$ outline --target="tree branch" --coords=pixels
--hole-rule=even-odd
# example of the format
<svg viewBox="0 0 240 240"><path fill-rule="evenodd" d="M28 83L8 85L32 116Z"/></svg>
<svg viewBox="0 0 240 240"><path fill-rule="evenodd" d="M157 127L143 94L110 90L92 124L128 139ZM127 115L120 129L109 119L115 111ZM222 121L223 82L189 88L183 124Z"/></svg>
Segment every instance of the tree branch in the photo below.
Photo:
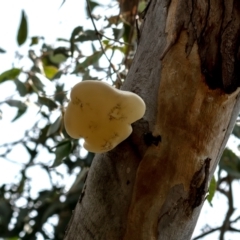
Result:
<svg viewBox="0 0 240 240"><path fill-rule="evenodd" d="M230 223L230 218L232 215L235 209L234 208L233 204L232 187L232 179L229 175L227 181L229 185L229 189L226 196L228 197L228 202L229 202L228 206L229 206L226 216L220 231L220 235L219 240L224 240L224 236L227 231L230 230L231 225L230 227L231 221Z"/></svg>
<svg viewBox="0 0 240 240"><path fill-rule="evenodd" d="M218 228L215 228L205 232L198 236L192 239L193 240L201 239L201 238L210 234L221 229L221 227L216 227Z"/></svg>

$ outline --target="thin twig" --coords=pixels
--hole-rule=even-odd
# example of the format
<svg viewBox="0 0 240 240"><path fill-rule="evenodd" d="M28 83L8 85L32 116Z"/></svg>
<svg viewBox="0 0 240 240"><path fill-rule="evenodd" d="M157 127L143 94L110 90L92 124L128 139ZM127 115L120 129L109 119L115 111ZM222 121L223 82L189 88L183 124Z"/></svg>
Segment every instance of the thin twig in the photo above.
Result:
<svg viewBox="0 0 240 240"><path fill-rule="evenodd" d="M240 230L232 227L229 227L229 230L235 232L240 232Z"/></svg>
<svg viewBox="0 0 240 240"><path fill-rule="evenodd" d="M115 67L110 60L106 54L105 50L102 43L99 32L97 28L91 13L92 12L91 9L90 5L89 0L87 0L87 7L91 21L93 25L95 31L97 35L99 43L100 43L100 46L102 51L109 63L112 68L116 74L117 76L118 81L121 83L122 83L121 80L121 78L119 74L115 68Z"/></svg>
<svg viewBox="0 0 240 240"><path fill-rule="evenodd" d="M228 176L224 178L224 182L227 182L229 186L229 187L228 191L225 191L218 186L218 190L228 198L228 211L227 211L225 219L221 227L218 227L205 232L202 234L192 239L193 240L201 239L203 237L215 231L221 230L220 231L220 235L219 240L223 240L224 238L225 233L228 231L240 232L240 229L233 228L231 225L231 224L236 222L240 220L240 216L231 221L230 220L231 217L234 212L235 209L234 208L232 190L232 178ZM223 182L222 180L221 182Z"/></svg>
<svg viewBox="0 0 240 240"><path fill-rule="evenodd" d="M212 233L221 229L221 227L216 227L218 228L215 228L205 232L198 236L192 239L193 240L201 239L203 237L207 235Z"/></svg>
<svg viewBox="0 0 240 240"><path fill-rule="evenodd" d="M232 186L232 180L230 176L228 176L228 179L229 189L227 193L228 202L229 202L228 206L228 210L226 214L226 216L220 231L220 235L219 240L224 240L224 236L227 231L230 230L230 219L235 209L234 208L233 203Z"/></svg>
<svg viewBox="0 0 240 240"><path fill-rule="evenodd" d="M126 42L123 42L112 38L108 37L102 33L98 31L97 30L97 34L98 34L107 39L118 43L121 44L128 45L132 46L130 45L133 45Z"/></svg>
<svg viewBox="0 0 240 240"><path fill-rule="evenodd" d="M240 216L238 216L238 217L231 221L231 223L234 223L238 221L239 219L240 221Z"/></svg>
<svg viewBox="0 0 240 240"><path fill-rule="evenodd" d="M2 159L3 157L3 161L4 160L17 165L22 165L20 166L25 167L25 165L26 164L22 163L12 160L5 156L5 157L0 156Z"/></svg>

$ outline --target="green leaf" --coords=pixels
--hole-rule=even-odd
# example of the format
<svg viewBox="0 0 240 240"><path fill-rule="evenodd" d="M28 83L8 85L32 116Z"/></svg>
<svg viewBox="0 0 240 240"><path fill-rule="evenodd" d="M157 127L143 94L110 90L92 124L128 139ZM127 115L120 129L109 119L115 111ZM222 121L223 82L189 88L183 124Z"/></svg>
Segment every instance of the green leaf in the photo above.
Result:
<svg viewBox="0 0 240 240"><path fill-rule="evenodd" d="M230 149L226 148L224 151L219 164L220 169L222 169L226 171L231 177L238 178L239 180L240 176L240 161L239 157L234 154Z"/></svg>
<svg viewBox="0 0 240 240"><path fill-rule="evenodd" d="M56 87L56 91L54 95L54 100L58 102L62 105L65 99L66 95L64 91L64 84L61 85L57 84Z"/></svg>
<svg viewBox="0 0 240 240"><path fill-rule="evenodd" d="M6 53L6 51L4 49L0 48L0 53Z"/></svg>
<svg viewBox="0 0 240 240"><path fill-rule="evenodd" d="M41 144L45 145L45 144L47 140L47 136L46 136L49 126L50 125L47 125L41 129L40 128L40 132L37 142ZM48 119L48 115L44 116ZM43 115L44 115L43 111L42 114Z"/></svg>
<svg viewBox="0 0 240 240"><path fill-rule="evenodd" d="M1 83L8 80L14 80L18 77L21 72L21 69L17 68L13 68L11 69L6 71L1 74L0 75L0 83Z"/></svg>
<svg viewBox="0 0 240 240"><path fill-rule="evenodd" d="M232 134L236 136L238 138L240 138L240 126L237 124L235 124Z"/></svg>
<svg viewBox="0 0 240 240"><path fill-rule="evenodd" d="M19 210L16 220L16 222L15 227L18 228L22 227L22 225L24 225L26 219L28 219L29 215L29 210L30 212L29 208L25 208L27 207L23 208L20 208L20 212Z"/></svg>
<svg viewBox="0 0 240 240"><path fill-rule="evenodd" d="M13 122L17 120L19 118L25 113L27 109L27 105L21 101L17 100L7 100L6 102L9 106L18 108L18 110L17 114L12 121Z"/></svg>
<svg viewBox="0 0 240 240"><path fill-rule="evenodd" d="M212 200L215 194L217 186L216 180L214 176L213 176L210 183L209 190L209 194L207 198L208 201L211 206L212 206Z"/></svg>
<svg viewBox="0 0 240 240"><path fill-rule="evenodd" d="M122 28L118 29L120 28L112 28L114 37L116 40L119 40L122 36L124 32Z"/></svg>
<svg viewBox="0 0 240 240"><path fill-rule="evenodd" d="M39 37L35 37L37 36L31 38L31 42L30 46L37 45L39 42Z"/></svg>
<svg viewBox="0 0 240 240"><path fill-rule="evenodd" d="M17 107L19 109L23 109L27 108L27 105L23 102L18 100L14 100L10 99L11 100L6 100L6 102L9 106L13 107Z"/></svg>
<svg viewBox="0 0 240 240"><path fill-rule="evenodd" d="M91 41L98 40L98 37L95 30L87 30L83 32L82 33L82 34L74 40L74 42L78 42Z"/></svg>
<svg viewBox="0 0 240 240"><path fill-rule="evenodd" d="M84 72L85 72L85 68L86 68L91 65L92 65L98 61L101 57L103 53L100 51L96 51L98 52L95 52L90 56L85 59L86 60L81 63L77 64L76 68L73 73Z"/></svg>
<svg viewBox="0 0 240 240"><path fill-rule="evenodd" d="M16 115L12 121L13 122L17 120L19 118L26 112L27 108L25 109L18 109L17 115Z"/></svg>
<svg viewBox="0 0 240 240"><path fill-rule="evenodd" d="M61 70L59 71L53 76L51 80L59 79L62 75L63 73Z"/></svg>
<svg viewBox="0 0 240 240"><path fill-rule="evenodd" d="M39 95L38 99L38 103L41 105L44 105L48 107L50 111L55 110L58 106L54 101L46 97L40 97Z"/></svg>
<svg viewBox="0 0 240 240"><path fill-rule="evenodd" d="M53 66L43 66L44 72L46 76L48 79L52 79L56 74L58 72L58 68L57 68Z"/></svg>
<svg viewBox="0 0 240 240"><path fill-rule="evenodd" d="M108 20L109 24L106 26L109 27L114 24L117 25L119 24L119 15L114 15L116 16L110 16L109 18L105 18Z"/></svg>
<svg viewBox="0 0 240 240"><path fill-rule="evenodd" d="M49 57L51 62L55 64L60 64L66 61L67 59L66 55L59 53L58 54L50 55Z"/></svg>
<svg viewBox="0 0 240 240"><path fill-rule="evenodd" d="M0 226L1 232L5 229L7 229L11 219L13 211L9 202L5 199L1 197L0 200Z"/></svg>
<svg viewBox="0 0 240 240"><path fill-rule="evenodd" d="M90 80L88 79L95 80L99 78L95 77L94 77L90 75L90 70L88 69L86 70L85 70L83 75L82 76L82 80Z"/></svg>
<svg viewBox="0 0 240 240"><path fill-rule="evenodd" d="M44 85L40 79L35 75L33 75L32 74L31 79L36 91L43 91Z"/></svg>
<svg viewBox="0 0 240 240"><path fill-rule="evenodd" d="M67 39L61 38L57 38L57 41L69 42L69 40Z"/></svg>
<svg viewBox="0 0 240 240"><path fill-rule="evenodd" d="M55 159L53 165L50 167L55 167L59 166L62 162L63 159L69 155L71 151L72 145L70 140L63 140L63 141L59 143L56 147L55 154Z"/></svg>
<svg viewBox="0 0 240 240"><path fill-rule="evenodd" d="M52 199L52 198L56 193L56 192L48 190L41 190L43 191L39 191L39 193L38 200L42 202L42 203L47 202L51 199Z"/></svg>
<svg viewBox="0 0 240 240"><path fill-rule="evenodd" d="M89 0L88 3L92 13L92 11L93 11L95 7L100 6L100 4L94 1ZM89 17L89 15L88 6L86 6L86 11Z"/></svg>
<svg viewBox="0 0 240 240"><path fill-rule="evenodd" d="M27 39L28 29L26 16L24 10L22 10L22 13L20 25L18 31L17 37L17 41L19 46L23 44L26 40Z"/></svg>
<svg viewBox="0 0 240 240"><path fill-rule="evenodd" d="M73 57L74 48L75 50L74 41L76 36L80 35L80 34L83 30L82 26L79 26L75 28L72 32L70 40L70 45L71 43L70 48L71 54Z"/></svg>
<svg viewBox="0 0 240 240"><path fill-rule="evenodd" d="M89 151L85 159L83 160L87 163L85 164L90 167L92 163L93 159L95 155L94 153L90 152Z"/></svg>
<svg viewBox="0 0 240 240"><path fill-rule="evenodd" d="M124 23L124 31L123 38L125 42L128 42L129 40L130 35L132 26L128 25L130 24Z"/></svg>
<svg viewBox="0 0 240 240"><path fill-rule="evenodd" d="M26 180L27 180L27 178L24 171L21 172L22 177L21 175L21 180L19 182L16 192L20 194L23 193Z"/></svg>
<svg viewBox="0 0 240 240"><path fill-rule="evenodd" d="M34 159L38 153L38 151L34 149L29 148L26 144L24 146L29 154L32 160L33 159Z"/></svg>
<svg viewBox="0 0 240 240"><path fill-rule="evenodd" d="M59 116L55 121L54 123L49 126L47 133L47 137L54 133L60 128L62 120L62 116Z"/></svg>
<svg viewBox="0 0 240 240"><path fill-rule="evenodd" d="M140 12L140 13L144 11L146 7L147 4L146 1L140 1L138 7L138 12Z"/></svg>
<svg viewBox="0 0 240 240"><path fill-rule="evenodd" d="M58 47L53 50L53 55L61 54L65 56L65 57L69 57L69 48L65 47Z"/></svg>
<svg viewBox="0 0 240 240"><path fill-rule="evenodd" d="M22 97L26 95L28 92L26 87L24 83L23 83L17 79L15 79L14 82L16 85L17 90L19 93L21 97L22 95Z"/></svg>

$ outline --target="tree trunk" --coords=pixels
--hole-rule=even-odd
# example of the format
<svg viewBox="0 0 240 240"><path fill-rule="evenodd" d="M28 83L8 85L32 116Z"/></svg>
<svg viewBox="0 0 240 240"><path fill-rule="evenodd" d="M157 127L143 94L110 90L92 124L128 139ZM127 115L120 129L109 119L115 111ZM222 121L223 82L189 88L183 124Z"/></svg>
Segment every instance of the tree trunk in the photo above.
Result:
<svg viewBox="0 0 240 240"><path fill-rule="evenodd" d="M122 89L138 93L145 101L147 108L145 116L133 125L134 130L132 135L112 151L96 156L89 172L84 189L75 210L65 236L65 240L86 240L90 239L113 240L161 240L185 240L190 239L204 201L209 181L215 169L233 127L239 111L239 54L240 2L236 0L152 0L149 5L141 27L141 35L137 52L127 78Z"/></svg>

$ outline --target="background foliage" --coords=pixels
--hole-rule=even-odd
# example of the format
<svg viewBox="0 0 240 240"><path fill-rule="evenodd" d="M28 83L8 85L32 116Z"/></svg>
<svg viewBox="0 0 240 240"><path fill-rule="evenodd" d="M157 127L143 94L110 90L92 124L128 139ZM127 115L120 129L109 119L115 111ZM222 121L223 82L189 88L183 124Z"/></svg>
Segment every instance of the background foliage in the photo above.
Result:
<svg viewBox="0 0 240 240"><path fill-rule="evenodd" d="M26 13L22 11L16 39L19 46L24 45L29 49L24 55L17 52L12 69L7 69L0 73L0 86L7 81L12 81L15 85L15 92L10 93L8 98L0 103L0 112L3 118L8 113L1 110L4 105L17 110L11 124L15 124L21 117L28 113L28 109L33 106L39 110L32 120L35 124L27 130L22 138L13 142L6 142L0 146L0 160L13 162L21 166L19 173L11 183L0 185L0 237L4 239L21 239L25 240L40 239L63 239L64 233L76 203L80 195L87 173L95 154L84 152L81 146L81 140L75 140L70 138L65 131L63 122L64 108L67 104L70 85L67 78L75 76L78 81L93 79L108 81L119 89L125 78L137 47L138 27L141 23L141 19L144 15L145 1L140 1L137 9L138 0L127 4L123 1L113 1L108 5L90 0L86 2L87 24L76 26L68 38L58 38L53 45L48 44L42 36L28 36L28 22ZM216 189L228 199L228 211L222 226L205 228L202 235L194 238L195 240L215 231L219 231L221 240L227 231L240 232L240 228L235 228L234 224L239 221L240 215L232 219L234 211L232 183L240 179L240 159L230 149L226 149L220 163L217 177L212 180L208 198L210 205ZM28 175L28 170L37 166L48 176L51 187L33 194L34 185ZM29 157L19 162L15 153L16 159L12 160L10 156L18 146L24 147ZM71 187L66 191L66 186L55 179L60 178L65 179L67 175L76 177ZM109 15L99 15L94 12L100 8L102 12L110 9L113 14ZM236 125L233 134L240 139L240 126ZM65 169L65 177L58 167L61 164ZM85 48L89 49L89 55L83 54ZM0 54L7 54L4 49L0 48ZM52 217L57 220L53 225L51 221ZM138 20L134 20L138 14ZM64 0L61 7L64 7ZM27 61L27 66L23 65Z"/></svg>

